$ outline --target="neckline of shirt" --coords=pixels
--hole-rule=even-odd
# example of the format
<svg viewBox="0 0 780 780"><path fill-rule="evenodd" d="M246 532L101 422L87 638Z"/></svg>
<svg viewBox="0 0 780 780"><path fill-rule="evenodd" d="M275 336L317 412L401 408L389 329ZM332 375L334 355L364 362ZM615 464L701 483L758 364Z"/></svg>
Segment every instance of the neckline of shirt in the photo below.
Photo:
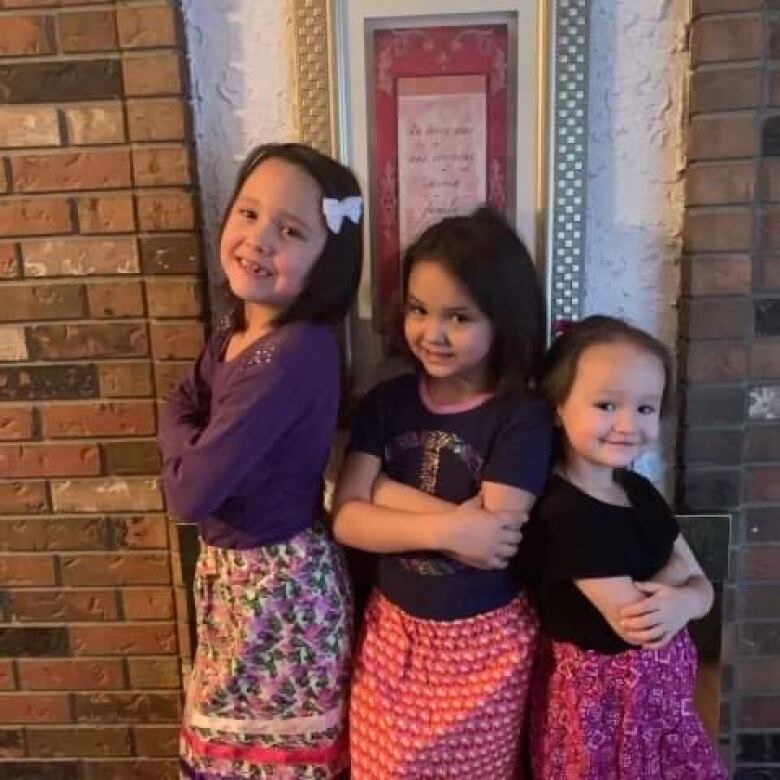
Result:
<svg viewBox="0 0 780 780"><path fill-rule="evenodd" d="M429 412L440 415L455 414L473 410L481 406L494 397L494 393L479 393L464 401L446 404L439 403L434 400L430 394L425 377L421 376L419 380L418 387L419 396L423 405Z"/></svg>

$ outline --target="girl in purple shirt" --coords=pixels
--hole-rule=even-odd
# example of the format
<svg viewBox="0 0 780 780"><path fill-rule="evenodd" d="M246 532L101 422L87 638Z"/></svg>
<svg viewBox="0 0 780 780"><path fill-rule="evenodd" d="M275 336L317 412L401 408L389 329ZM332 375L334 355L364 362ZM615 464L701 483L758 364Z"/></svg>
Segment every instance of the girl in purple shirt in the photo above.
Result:
<svg viewBox="0 0 780 780"><path fill-rule="evenodd" d="M162 413L160 428L165 493L171 513L200 525L202 544L195 577L198 644L188 689L181 743L182 776L212 780L242 777L331 778L346 764L345 721L351 635L350 594L337 548L322 526L322 477L337 416L339 396L339 351L331 325L343 319L357 288L362 262L361 192L352 172L333 160L301 144L268 144L255 149L244 162L221 229L219 254L232 309Z"/></svg>

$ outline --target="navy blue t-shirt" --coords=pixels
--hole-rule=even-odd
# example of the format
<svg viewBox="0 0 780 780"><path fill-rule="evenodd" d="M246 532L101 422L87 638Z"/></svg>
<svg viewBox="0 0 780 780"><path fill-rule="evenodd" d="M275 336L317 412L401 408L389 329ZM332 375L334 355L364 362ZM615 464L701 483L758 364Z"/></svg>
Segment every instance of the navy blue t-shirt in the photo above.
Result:
<svg viewBox="0 0 780 780"><path fill-rule="evenodd" d="M392 479L453 503L460 503L478 494L483 481L495 482L538 494L549 472L553 428L551 415L545 403L519 391L491 397L475 408L456 412L431 409L422 401L418 376L407 374L377 385L362 401L352 432L350 450L371 454L381 459L382 471ZM504 606L520 592L520 578L516 567L491 571L475 569L434 551L378 555L377 586L385 596L409 614L426 619L451 620L469 617Z"/></svg>

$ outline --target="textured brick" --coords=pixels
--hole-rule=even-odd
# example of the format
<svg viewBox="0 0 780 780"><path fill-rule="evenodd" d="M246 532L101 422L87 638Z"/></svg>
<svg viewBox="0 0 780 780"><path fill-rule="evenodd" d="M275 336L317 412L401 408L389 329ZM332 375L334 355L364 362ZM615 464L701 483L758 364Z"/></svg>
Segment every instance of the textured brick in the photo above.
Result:
<svg viewBox="0 0 780 780"><path fill-rule="evenodd" d="M25 406L10 406L3 403L0 407L0 441L9 441L30 439L33 435L33 412L31 407Z"/></svg>
<svg viewBox="0 0 780 780"><path fill-rule="evenodd" d="M130 687L138 689L155 689L168 688L177 689L181 684L181 678L178 659L170 656L142 658L128 658L127 662L130 682ZM163 755L163 753L151 753L151 755Z"/></svg>
<svg viewBox="0 0 780 780"><path fill-rule="evenodd" d="M136 186L182 185L190 183L191 179L189 165L189 156L186 148L182 146L171 146L171 147L137 148L133 150L133 173Z"/></svg>
<svg viewBox="0 0 780 780"><path fill-rule="evenodd" d="M96 757L129 756L133 754L130 729L126 727L96 727L35 728L29 727L26 732L28 748L31 755L56 758L65 757Z"/></svg>
<svg viewBox="0 0 780 780"><path fill-rule="evenodd" d="M689 338L705 340L709 339L740 338L752 335L752 305L748 298L713 298L695 299L688 301L686 306L687 334Z"/></svg>
<svg viewBox="0 0 780 780"><path fill-rule="evenodd" d="M78 284L19 284L0 284L0 319L4 321L29 321L55 319L69 319L83 317L86 312L82 286Z"/></svg>
<svg viewBox="0 0 780 780"><path fill-rule="evenodd" d="M109 442L101 444L105 473L111 475L133 475L154 474L159 472L161 464L157 445L155 441L122 441L120 442Z"/></svg>
<svg viewBox="0 0 780 780"><path fill-rule="evenodd" d="M740 11L759 10L762 6L762 0L693 0L693 14L696 16L703 14L726 13Z"/></svg>
<svg viewBox="0 0 780 780"><path fill-rule="evenodd" d="M123 150L105 151L63 152L54 154L21 155L11 158L12 173L15 188L19 192L44 192L54 190L101 189L131 186L130 160L128 152Z"/></svg>
<svg viewBox="0 0 780 780"><path fill-rule="evenodd" d="M70 720L69 694L59 693L46 694L42 693L29 694L16 692L0 694L0 721L6 723L64 723ZM29 775L30 780L34 777L39 778L46 776L40 775ZM20 778L20 774L13 777ZM53 780L55 776L49 775Z"/></svg>
<svg viewBox="0 0 780 780"><path fill-rule="evenodd" d="M203 284L198 279L188 280L150 279L146 281L147 301L150 316L166 318L197 316L202 314L205 309Z"/></svg>
<svg viewBox="0 0 780 780"><path fill-rule="evenodd" d="M0 400L10 400L37 399L41 400L62 399L93 398L97 393L97 384L94 367L86 365L58 365L58 366L0 367Z"/></svg>
<svg viewBox="0 0 780 780"><path fill-rule="evenodd" d="M740 688L743 693L754 693L765 694L771 692L780 692L780 666L775 658L764 659L753 658L739 664L739 672Z"/></svg>
<svg viewBox="0 0 780 780"><path fill-rule="evenodd" d="M4 759L16 757L20 757L25 755L25 745L24 730L20 728L4 728L0 730L0 757Z"/></svg>
<svg viewBox="0 0 780 780"><path fill-rule="evenodd" d="M780 696L763 696L759 697L746 697L742 699L740 711L741 715L738 725L742 728L777 728L780 723ZM757 780L761 780L760 775L755 775Z"/></svg>
<svg viewBox="0 0 780 780"><path fill-rule="evenodd" d="M36 198L0 201L0 234L6 237L51 234L62 234L72 232L73 226L71 220L69 205L67 201L51 198Z"/></svg>
<svg viewBox="0 0 780 780"><path fill-rule="evenodd" d="M709 112L757 107L761 100L761 72L758 66L740 66L742 67L701 69L694 71L691 82L691 113Z"/></svg>
<svg viewBox="0 0 780 780"><path fill-rule="evenodd" d="M757 258L755 276L757 277L754 286L755 289L765 291L776 291L780 290L780 253L775 255Z"/></svg>
<svg viewBox="0 0 780 780"><path fill-rule="evenodd" d="M752 242L752 216L749 208L732 209L689 209L686 213L684 240L685 252L695 252L750 250Z"/></svg>
<svg viewBox="0 0 780 780"><path fill-rule="evenodd" d="M160 511L164 508L157 479L125 478L114 478L96 479L88 478L77 480L54 480L51 485L53 506L57 512L91 512L122 511L135 512Z"/></svg>
<svg viewBox="0 0 780 780"><path fill-rule="evenodd" d="M28 335L31 357L38 359L53 360L78 358L125 357L142 357L148 355L149 348L145 325L141 323L113 323L105 324L40 325L28 327Z"/></svg>
<svg viewBox="0 0 780 780"><path fill-rule="evenodd" d="M185 134L185 120L183 103L178 99L137 99L128 101L127 107L128 129L130 140L134 142L171 141L183 139Z"/></svg>
<svg viewBox="0 0 780 780"><path fill-rule="evenodd" d="M0 662L0 689L5 690L12 690L16 688L14 676L14 664L12 659L6 659ZM3 729L0 729L0 757L3 756L4 743L8 735L3 733Z"/></svg>
<svg viewBox="0 0 780 780"><path fill-rule="evenodd" d="M118 282L97 282L87 285L87 292L90 315L95 318L143 317L144 312L143 288L140 281Z"/></svg>
<svg viewBox="0 0 780 780"><path fill-rule="evenodd" d="M748 502L775 503L780 502L780 465L772 466L753 466L747 469L746 490L746 498ZM775 574L780 570L780 547L775 550L777 554L777 565L774 570Z"/></svg>
<svg viewBox="0 0 780 780"><path fill-rule="evenodd" d="M751 352L750 356L751 368L751 376L758 378L780 378L780 343L776 340L763 340L751 344Z"/></svg>
<svg viewBox="0 0 780 780"><path fill-rule="evenodd" d="M70 642L75 655L130 655L175 654L177 647L174 623L126 624L114 625L78 625L70 626ZM178 702L178 693L175 698Z"/></svg>
<svg viewBox="0 0 780 780"><path fill-rule="evenodd" d="M180 716L181 708L178 693L93 693L74 695L76 719L78 722L109 723L139 723L144 724L177 721Z"/></svg>
<svg viewBox="0 0 780 780"><path fill-rule="evenodd" d="M775 583L769 584L751 584L742 585L737 591L737 613L740 619L780 619L780 585Z"/></svg>
<svg viewBox="0 0 780 780"><path fill-rule="evenodd" d="M114 195L105 195L82 198L78 199L78 217L80 232L85 233L113 233L132 232L135 228L135 220L132 196L128 193Z"/></svg>
<svg viewBox="0 0 780 780"><path fill-rule="evenodd" d="M112 398L121 397L147 397L152 395L154 391L151 366L149 363L124 363L102 363L99 367L99 382L101 395Z"/></svg>
<svg viewBox="0 0 780 780"><path fill-rule="evenodd" d="M39 660L19 659L18 664L18 671L21 687L26 690L103 690L120 689L124 687L124 672L121 660L64 659L50 660Z"/></svg>
<svg viewBox="0 0 780 780"><path fill-rule="evenodd" d="M687 353L687 375L690 381L697 382L728 381L738 380L746 377L748 372L748 357L746 348L741 342L721 341L696 341L688 344Z"/></svg>
<svg viewBox="0 0 780 780"><path fill-rule="evenodd" d="M195 226L193 201L191 193L178 191L153 191L149 192L140 192L137 196L139 226L141 230L152 232L157 231L190 230Z"/></svg>
<svg viewBox="0 0 780 780"><path fill-rule="evenodd" d="M709 62L760 59L762 47L762 32L761 17L757 14L751 15L699 19L692 25L691 42L691 53L693 64L699 64Z"/></svg>
<svg viewBox="0 0 780 780"><path fill-rule="evenodd" d="M762 161L761 166L760 191L760 196L763 201L775 202L780 201L780 167L780 159L773 159L769 158Z"/></svg>
<svg viewBox="0 0 780 780"><path fill-rule="evenodd" d="M694 429L685 432L683 449L685 462L691 465L704 466L716 466L739 465L742 457L742 433L741 429L729 430L722 430Z"/></svg>
<svg viewBox="0 0 780 780"><path fill-rule="evenodd" d="M0 584L7 586L44 586L54 584L56 578L53 557L48 555L6 555L0 557Z"/></svg>
<svg viewBox="0 0 780 780"><path fill-rule="evenodd" d="M91 238L87 239L26 241L22 243L23 264L26 275L32 277L75 275L130 274L139 272L139 264L136 243L133 238Z"/></svg>
<svg viewBox="0 0 780 780"><path fill-rule="evenodd" d="M0 56L38 55L51 53L51 45L47 35L44 16L23 16L4 16L0 29Z"/></svg>
<svg viewBox="0 0 780 780"><path fill-rule="evenodd" d="M62 761L48 760L44 762L39 760L31 760L29 761L8 761L0 763L0 780L80 780L79 761Z"/></svg>
<svg viewBox="0 0 780 780"><path fill-rule="evenodd" d="M0 473L6 478L61 476L93 476L100 473L100 461L98 448L94 445L74 444L48 444L5 445L0 446Z"/></svg>
<svg viewBox="0 0 780 780"><path fill-rule="evenodd" d="M181 66L178 53L173 52L157 52L153 54L135 55L123 57L122 62L122 70L125 94L129 96L176 95L182 91ZM2 84L2 71L0 71L0 87Z"/></svg>
<svg viewBox="0 0 780 780"><path fill-rule="evenodd" d="M761 243L762 249L769 250L780 250L780 208L765 208L761 216Z"/></svg>
<svg viewBox="0 0 780 780"><path fill-rule="evenodd" d="M126 547L132 549L142 549L155 548L168 549L166 519L164 515L143 515L119 518L115 518L113 529L115 534L114 547Z"/></svg>
<svg viewBox="0 0 780 780"><path fill-rule="evenodd" d="M749 543L780 542L780 507L759 508L751 507L744 510L744 540Z"/></svg>
<svg viewBox="0 0 780 780"><path fill-rule="evenodd" d="M184 236L166 236L141 238L141 263L143 272L147 274L194 274L203 270L198 239L194 234Z"/></svg>
<svg viewBox="0 0 780 780"><path fill-rule="evenodd" d="M129 588L122 591L122 602L126 619L135 621L154 620L171 620L175 618L174 612L173 593L170 588Z"/></svg>
<svg viewBox="0 0 780 780"><path fill-rule="evenodd" d="M683 509L693 511L708 512L712 511L719 512L738 505L740 501L740 472L736 470L702 470L689 468L684 472L683 487Z"/></svg>
<svg viewBox="0 0 780 780"><path fill-rule="evenodd" d="M82 588L71 590L44 590L37 588L33 590L14 589L9 595L9 616L13 621L22 623L31 622L93 622L114 621L118 619L118 608L114 591L105 589L97 590Z"/></svg>
<svg viewBox="0 0 780 780"><path fill-rule="evenodd" d="M152 354L156 360L177 359L194 359L199 355L203 347L205 336L203 323L196 320L188 320L172 321L160 321L151 323Z"/></svg>
<svg viewBox="0 0 780 780"><path fill-rule="evenodd" d="M106 103L108 104L68 107L64 109L68 138L71 143L77 145L122 143L125 139L123 115L121 104L117 103ZM123 157L122 162L122 178L128 185L126 163ZM85 184L80 187L84 189L90 188ZM124 186L122 185L105 185L109 186Z"/></svg>
<svg viewBox="0 0 780 780"><path fill-rule="evenodd" d="M48 507L44 482L13 482L2 480L0 484L0 514L38 513L46 511ZM0 572L3 566L0 565Z"/></svg>
<svg viewBox="0 0 780 780"><path fill-rule="evenodd" d="M0 243L0 279L12 279L20 276L17 252L15 243Z"/></svg>
<svg viewBox="0 0 780 780"><path fill-rule="evenodd" d="M120 7L117 11L117 24L119 32L119 40L121 48L133 48L171 46L176 44L176 28L172 8L168 5L161 4L146 6L130 6Z"/></svg>
<svg viewBox="0 0 780 780"><path fill-rule="evenodd" d="M57 16L57 27L61 50L66 53L89 52L115 49L117 40L114 12L101 10L69 13L62 13Z"/></svg>
<svg viewBox="0 0 780 780"><path fill-rule="evenodd" d="M60 133L56 109L49 107L26 106L22 107L10 106L0 107L0 147L31 147L58 146L60 142Z"/></svg>
<svg viewBox="0 0 780 780"><path fill-rule="evenodd" d="M718 164L707 163L689 166L686 172L685 183L687 205L692 206L751 203L755 195L755 185L756 175L755 166L752 160Z"/></svg>
<svg viewBox="0 0 780 780"><path fill-rule="evenodd" d="M745 455L747 461L780 461L780 424L770 426L750 426L746 429L745 442Z"/></svg>
<svg viewBox="0 0 780 780"><path fill-rule="evenodd" d="M136 726L132 728L138 755L149 756L178 756L178 744L180 729L176 726Z"/></svg>
<svg viewBox="0 0 780 780"><path fill-rule="evenodd" d="M122 96L122 84L120 74L120 63L113 59L97 60L47 61L8 65L0 64L0 93L6 103L16 104L31 103L46 103L76 100L82 101L107 99Z"/></svg>
<svg viewBox="0 0 780 780"><path fill-rule="evenodd" d="M739 569L740 577L744 580L771 580L776 579L777 573L780 569L780 546L767 546L765 547L744 547L739 554Z"/></svg>
<svg viewBox="0 0 780 780"><path fill-rule="evenodd" d="M750 292L752 275L751 270L751 259L749 255L697 255L688 258L688 263L687 273L683 281L684 288L693 296L714 295L746 294Z"/></svg>
<svg viewBox="0 0 780 780"><path fill-rule="evenodd" d="M45 551L106 549L111 546L109 522L106 518L89 516L81 517L58 516L49 518L33 517L22 517L0 521L0 549L4 551Z"/></svg>
<svg viewBox="0 0 780 780"><path fill-rule="evenodd" d="M65 404L52 404L41 409L41 415L43 434L49 438L124 436L146 436L153 435L155 431L154 409L151 401L116 401L112 402Z"/></svg>
<svg viewBox="0 0 780 780"><path fill-rule="evenodd" d="M117 554L98 553L61 555L61 577L64 585L77 586L136 585L170 584L170 564L168 554L163 552L132 552Z"/></svg>
<svg viewBox="0 0 780 780"><path fill-rule="evenodd" d="M29 356L26 342L24 329L20 327L14 327L0 326L0 362L14 362L27 360Z"/></svg>
<svg viewBox="0 0 780 780"><path fill-rule="evenodd" d="M166 362L154 363L155 392L158 398L167 398L184 377L188 375L192 367L192 361L180 362Z"/></svg>

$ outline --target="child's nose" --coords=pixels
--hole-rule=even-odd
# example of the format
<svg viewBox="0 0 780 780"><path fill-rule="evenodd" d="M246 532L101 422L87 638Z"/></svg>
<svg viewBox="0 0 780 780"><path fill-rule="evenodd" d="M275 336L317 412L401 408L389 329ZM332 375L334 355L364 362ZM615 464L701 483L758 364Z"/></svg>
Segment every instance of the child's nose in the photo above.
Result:
<svg viewBox="0 0 780 780"><path fill-rule="evenodd" d="M258 251L266 253L272 250L273 246L272 235L272 226L268 223L258 219L252 226L249 233L248 240L252 246Z"/></svg>
<svg viewBox="0 0 780 780"><path fill-rule="evenodd" d="M636 431L638 427L636 414L631 409L622 409L617 417L616 426L619 431L629 433Z"/></svg>
<svg viewBox="0 0 780 780"><path fill-rule="evenodd" d="M446 340L446 333L444 325L438 317L428 317L425 324L425 329L424 333L426 340L432 343L440 343Z"/></svg>

